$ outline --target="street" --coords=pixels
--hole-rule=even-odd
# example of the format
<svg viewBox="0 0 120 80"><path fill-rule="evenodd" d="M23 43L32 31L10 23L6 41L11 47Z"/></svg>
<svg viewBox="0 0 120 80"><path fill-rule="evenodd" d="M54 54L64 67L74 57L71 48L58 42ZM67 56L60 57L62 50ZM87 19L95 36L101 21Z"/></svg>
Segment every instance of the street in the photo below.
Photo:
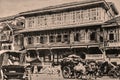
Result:
<svg viewBox="0 0 120 80"><path fill-rule="evenodd" d="M65 79L61 76L59 76L55 74L32 74L30 78L29 76L29 80L120 80L120 79L116 78L111 78L107 76L103 76L102 78L93 79L95 78L89 79Z"/></svg>

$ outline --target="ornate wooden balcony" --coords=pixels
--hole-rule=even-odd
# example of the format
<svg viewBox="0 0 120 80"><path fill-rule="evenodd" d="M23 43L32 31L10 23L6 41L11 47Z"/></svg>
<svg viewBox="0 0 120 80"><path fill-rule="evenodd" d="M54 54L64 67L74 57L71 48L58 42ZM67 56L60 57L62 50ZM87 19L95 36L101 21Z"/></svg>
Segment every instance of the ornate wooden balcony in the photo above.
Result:
<svg viewBox="0 0 120 80"><path fill-rule="evenodd" d="M92 42L84 43L80 42L70 43L65 42L67 43L54 43L42 44L38 43L40 44L29 44L25 47L28 49L54 49L67 48L80 48L87 47L85 48L90 47L99 47L100 45L100 43L96 42Z"/></svg>

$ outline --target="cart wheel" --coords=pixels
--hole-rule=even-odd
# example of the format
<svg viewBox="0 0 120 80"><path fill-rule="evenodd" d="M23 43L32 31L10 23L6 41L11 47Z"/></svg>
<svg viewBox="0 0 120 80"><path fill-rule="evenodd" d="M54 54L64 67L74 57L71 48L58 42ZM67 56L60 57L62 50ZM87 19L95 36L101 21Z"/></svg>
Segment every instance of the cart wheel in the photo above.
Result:
<svg viewBox="0 0 120 80"><path fill-rule="evenodd" d="M96 77L101 78L103 77L103 72L99 71L96 73Z"/></svg>
<svg viewBox="0 0 120 80"><path fill-rule="evenodd" d="M82 69L81 71L75 71L75 78L79 78L82 79L83 73Z"/></svg>
<svg viewBox="0 0 120 80"><path fill-rule="evenodd" d="M71 76L71 71L70 67L66 66L64 68L63 66L62 74L64 78L70 78Z"/></svg>
<svg viewBox="0 0 120 80"><path fill-rule="evenodd" d="M117 72L112 70L113 71L109 71L108 73L108 76L111 78L117 78L118 77Z"/></svg>

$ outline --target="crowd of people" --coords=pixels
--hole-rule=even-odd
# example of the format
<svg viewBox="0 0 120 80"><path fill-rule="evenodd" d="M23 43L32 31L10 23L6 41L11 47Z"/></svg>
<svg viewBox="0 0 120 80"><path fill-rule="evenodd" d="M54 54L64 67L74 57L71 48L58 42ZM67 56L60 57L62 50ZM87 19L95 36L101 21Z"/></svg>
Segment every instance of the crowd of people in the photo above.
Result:
<svg viewBox="0 0 120 80"><path fill-rule="evenodd" d="M95 77L95 78L100 77L107 76L111 77L116 78L120 77L120 65L115 62L111 62L108 60L96 60L92 59L94 60L81 59L81 58L77 56L78 57L74 56L71 56L73 57L67 57L63 59L61 66L62 66L63 76L66 78L73 78L77 77L78 78L84 75L84 76Z"/></svg>
<svg viewBox="0 0 120 80"><path fill-rule="evenodd" d="M77 78L84 76L82 75L86 76L95 77L95 78L104 76L106 75L112 77L120 77L120 65L115 63L110 62L105 60L95 61L97 60L91 60L81 59L77 60L74 58L70 59L72 58L65 58L65 61L63 58L63 63L58 64L57 66L52 64L48 66L42 65L43 63L43 61L41 65L30 65L29 68L29 72L27 73L34 74L38 74L42 73L43 75L43 73L48 74L56 74L60 75L62 74L64 76L63 72L64 74L65 72L65 77L68 73L68 78L71 78L77 76ZM67 69L71 71L64 70L66 66L68 66L66 67L70 69ZM79 58L78 56L77 59ZM68 63L67 61L68 59ZM74 74L75 73L77 74Z"/></svg>

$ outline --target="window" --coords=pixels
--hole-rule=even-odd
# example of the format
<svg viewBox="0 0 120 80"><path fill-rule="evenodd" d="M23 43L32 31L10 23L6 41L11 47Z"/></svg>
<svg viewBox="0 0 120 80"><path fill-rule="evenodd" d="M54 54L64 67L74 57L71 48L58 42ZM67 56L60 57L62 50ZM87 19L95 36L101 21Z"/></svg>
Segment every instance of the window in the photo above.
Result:
<svg viewBox="0 0 120 80"><path fill-rule="evenodd" d="M84 12L83 14L84 10L81 10L81 20L83 20L84 16Z"/></svg>
<svg viewBox="0 0 120 80"><path fill-rule="evenodd" d="M47 15L47 26L52 26L52 14L48 14L50 15Z"/></svg>
<svg viewBox="0 0 120 80"><path fill-rule="evenodd" d="M36 37L36 42L39 43L40 43L40 37Z"/></svg>
<svg viewBox="0 0 120 80"><path fill-rule="evenodd" d="M10 46L9 44L8 49L11 50L11 45Z"/></svg>
<svg viewBox="0 0 120 80"><path fill-rule="evenodd" d="M38 18L38 26L41 26L42 25L41 21L42 23L42 19L40 15Z"/></svg>
<svg viewBox="0 0 120 80"><path fill-rule="evenodd" d="M40 43L42 43L43 45L44 41L44 37L42 35L40 38Z"/></svg>
<svg viewBox="0 0 120 80"><path fill-rule="evenodd" d="M60 12L59 14L57 14L56 18L57 16L57 24L61 24L61 22L62 18Z"/></svg>
<svg viewBox="0 0 120 80"><path fill-rule="evenodd" d="M47 25L47 16L46 18L47 15L42 16L44 15L42 15L38 17L38 26L42 26L43 27Z"/></svg>
<svg viewBox="0 0 120 80"><path fill-rule="evenodd" d="M30 56L30 58L36 58L37 56L36 51L34 50L29 50L27 54L27 57Z"/></svg>
<svg viewBox="0 0 120 80"><path fill-rule="evenodd" d="M40 35L40 43L43 44L47 42L47 36L46 35L42 35L41 37Z"/></svg>
<svg viewBox="0 0 120 80"><path fill-rule="evenodd" d="M7 38L6 34L4 34L1 36L1 40L6 40Z"/></svg>
<svg viewBox="0 0 120 80"><path fill-rule="evenodd" d="M96 32L92 32L90 35L90 40L95 40L96 38Z"/></svg>
<svg viewBox="0 0 120 80"><path fill-rule="evenodd" d="M41 26L45 26L45 19L46 21L45 17L46 16L41 16Z"/></svg>
<svg viewBox="0 0 120 80"><path fill-rule="evenodd" d="M29 18L28 21L28 27L33 27L34 25L34 18Z"/></svg>
<svg viewBox="0 0 120 80"><path fill-rule="evenodd" d="M100 42L103 42L103 38L104 37L100 36Z"/></svg>
<svg viewBox="0 0 120 80"><path fill-rule="evenodd" d="M85 11L84 9L84 18L83 16L84 22L90 21L89 20L89 12L87 8Z"/></svg>
<svg viewBox="0 0 120 80"><path fill-rule="evenodd" d="M57 42L61 42L62 40L61 41L62 36L59 34L58 33L56 40Z"/></svg>
<svg viewBox="0 0 120 80"><path fill-rule="evenodd" d="M72 14L72 20L74 24L76 21L76 12L74 10Z"/></svg>
<svg viewBox="0 0 120 80"><path fill-rule="evenodd" d="M44 18L44 24L45 22L44 26L45 25L49 24L47 22L47 14Z"/></svg>
<svg viewBox="0 0 120 80"><path fill-rule="evenodd" d="M66 14L66 23L64 24L70 24L71 18L70 12L66 12L67 16Z"/></svg>
<svg viewBox="0 0 120 80"><path fill-rule="evenodd" d="M80 39L81 41L85 41L85 37L86 33L84 28L83 30L80 30Z"/></svg>
<svg viewBox="0 0 120 80"><path fill-rule="evenodd" d="M8 50L7 46L3 46L3 50Z"/></svg>
<svg viewBox="0 0 120 80"><path fill-rule="evenodd" d="M15 41L15 45L19 45L19 37L17 36L15 36L14 41Z"/></svg>
<svg viewBox="0 0 120 80"><path fill-rule="evenodd" d="M55 42L55 37L56 36L53 35L49 36L49 42Z"/></svg>
<svg viewBox="0 0 120 80"><path fill-rule="evenodd" d="M95 8L91 9L90 21L91 20L97 20L97 13L96 15L97 10L96 9L98 8Z"/></svg>
<svg viewBox="0 0 120 80"><path fill-rule="evenodd" d="M81 14L79 10L77 13L76 11L76 20L79 24L81 18Z"/></svg>
<svg viewBox="0 0 120 80"><path fill-rule="evenodd" d="M76 12L72 11L70 13L70 24L74 23L75 21L75 13Z"/></svg>
<svg viewBox="0 0 120 80"><path fill-rule="evenodd" d="M63 21L65 25L67 21L67 13L64 12L63 14L64 18L62 19L65 21Z"/></svg>
<svg viewBox="0 0 120 80"><path fill-rule="evenodd" d="M33 37L28 37L28 44L33 44Z"/></svg>
<svg viewBox="0 0 120 80"><path fill-rule="evenodd" d="M115 34L111 33L109 35L109 40L114 40L114 35Z"/></svg>
<svg viewBox="0 0 120 80"><path fill-rule="evenodd" d="M74 36L74 41L79 41L80 39L80 33L75 33Z"/></svg>
<svg viewBox="0 0 120 80"><path fill-rule="evenodd" d="M52 23L50 23L55 25L55 14L52 14L51 19L51 20Z"/></svg>
<svg viewBox="0 0 120 80"><path fill-rule="evenodd" d="M97 20L101 20L101 8L99 6L97 9Z"/></svg>
<svg viewBox="0 0 120 80"><path fill-rule="evenodd" d="M68 34L64 34L63 37L63 42L69 42L69 35Z"/></svg>

